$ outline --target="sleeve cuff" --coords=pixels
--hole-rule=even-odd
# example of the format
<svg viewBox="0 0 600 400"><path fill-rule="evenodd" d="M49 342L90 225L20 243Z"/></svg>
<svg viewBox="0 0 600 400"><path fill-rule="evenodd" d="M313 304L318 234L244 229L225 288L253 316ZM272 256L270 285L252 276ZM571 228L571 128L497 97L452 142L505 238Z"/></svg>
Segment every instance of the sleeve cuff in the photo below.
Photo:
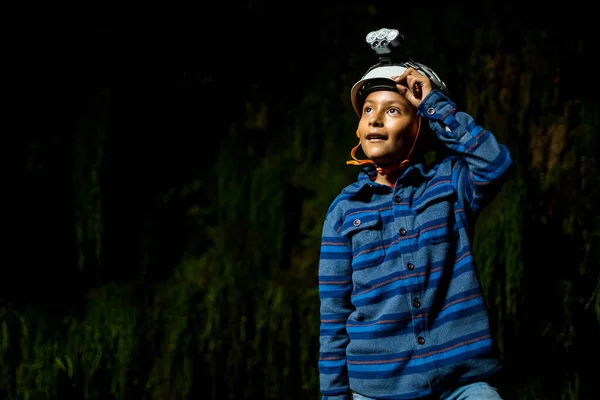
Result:
<svg viewBox="0 0 600 400"><path fill-rule="evenodd" d="M431 121L441 122L449 115L450 115L456 111L456 105L448 98L439 91L434 89L423 100L418 107L417 114L422 117L424 117Z"/></svg>

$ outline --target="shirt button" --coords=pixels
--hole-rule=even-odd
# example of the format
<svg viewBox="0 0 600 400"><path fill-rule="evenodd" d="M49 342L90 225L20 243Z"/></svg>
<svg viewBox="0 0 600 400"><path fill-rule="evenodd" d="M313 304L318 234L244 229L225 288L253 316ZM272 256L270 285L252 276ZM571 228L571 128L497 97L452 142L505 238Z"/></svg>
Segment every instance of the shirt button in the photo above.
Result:
<svg viewBox="0 0 600 400"><path fill-rule="evenodd" d="M422 345L425 343L425 339L423 337L419 336L417 339L417 342Z"/></svg>
<svg viewBox="0 0 600 400"><path fill-rule="evenodd" d="M402 227L399 231L399 233L401 236L405 236L406 234L406 230L403 228Z"/></svg>
<svg viewBox="0 0 600 400"><path fill-rule="evenodd" d="M414 266L412 263L408 263L407 265L407 269L410 270L414 270L415 267Z"/></svg>
<svg viewBox="0 0 600 400"><path fill-rule="evenodd" d="M412 304L415 308L420 308L421 304L419 300L417 299L413 299Z"/></svg>
<svg viewBox="0 0 600 400"><path fill-rule="evenodd" d="M435 108L431 107L427 109L427 113L430 115L434 115L436 111L435 112Z"/></svg>
<svg viewBox="0 0 600 400"><path fill-rule="evenodd" d="M361 223L360 219L356 219L353 221L353 225L358 227Z"/></svg>
<svg viewBox="0 0 600 400"><path fill-rule="evenodd" d="M401 197L399 196L395 196L394 199L395 202L397 203L401 203Z"/></svg>

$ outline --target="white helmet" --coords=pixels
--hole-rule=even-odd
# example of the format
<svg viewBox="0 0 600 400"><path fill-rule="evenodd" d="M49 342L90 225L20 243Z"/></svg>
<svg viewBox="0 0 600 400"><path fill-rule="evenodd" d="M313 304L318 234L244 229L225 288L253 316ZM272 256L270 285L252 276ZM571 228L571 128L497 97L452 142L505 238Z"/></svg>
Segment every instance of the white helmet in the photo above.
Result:
<svg viewBox="0 0 600 400"><path fill-rule="evenodd" d="M351 101L354 109L359 117L365 97L374 90L389 90L397 92L396 83L392 80L391 76L399 76L411 67L429 78L434 88L449 96L449 91L446 85L432 69L420 63L414 61L403 53L399 62L393 62L389 54L393 52L393 48L396 47L400 50L402 37L396 30L391 30L383 28L378 31L370 32L367 36L367 42L380 56L380 62L372 66L362 78L354 84L351 90ZM394 40L377 40L377 37L383 38L387 35Z"/></svg>

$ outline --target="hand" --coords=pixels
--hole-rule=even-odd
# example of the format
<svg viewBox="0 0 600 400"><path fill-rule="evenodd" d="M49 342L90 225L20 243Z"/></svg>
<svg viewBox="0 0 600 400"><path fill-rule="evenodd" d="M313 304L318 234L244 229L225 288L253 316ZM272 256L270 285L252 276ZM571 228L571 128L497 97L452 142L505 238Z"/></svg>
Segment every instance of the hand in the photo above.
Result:
<svg viewBox="0 0 600 400"><path fill-rule="evenodd" d="M432 85L429 78L421 74L416 70L410 66L401 76L393 76L392 78L396 83L397 87L401 94L405 96L410 103L417 108L421 102L432 90Z"/></svg>

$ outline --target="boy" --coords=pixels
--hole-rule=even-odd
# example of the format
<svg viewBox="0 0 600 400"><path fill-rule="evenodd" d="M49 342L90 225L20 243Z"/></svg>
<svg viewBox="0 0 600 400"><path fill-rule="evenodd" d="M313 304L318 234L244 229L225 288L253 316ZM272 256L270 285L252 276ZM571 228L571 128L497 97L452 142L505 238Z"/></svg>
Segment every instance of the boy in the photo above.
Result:
<svg viewBox="0 0 600 400"><path fill-rule="evenodd" d="M502 366L492 341L488 318L473 258L471 241L474 219L499 188L511 165L510 153L491 133L477 125L471 116L458 110L449 98L445 84L426 66L413 62L372 68L353 88L351 98L354 109L360 118L357 133L360 142L351 152L353 160L347 164L366 165L359 173L357 181L343 189L330 206L324 221L319 268L320 318L320 388L323 400L362 399L501 399L496 388L489 383ZM428 126L446 148L445 158L432 165L425 165L422 142ZM361 161L354 156L359 145L368 158Z"/></svg>

